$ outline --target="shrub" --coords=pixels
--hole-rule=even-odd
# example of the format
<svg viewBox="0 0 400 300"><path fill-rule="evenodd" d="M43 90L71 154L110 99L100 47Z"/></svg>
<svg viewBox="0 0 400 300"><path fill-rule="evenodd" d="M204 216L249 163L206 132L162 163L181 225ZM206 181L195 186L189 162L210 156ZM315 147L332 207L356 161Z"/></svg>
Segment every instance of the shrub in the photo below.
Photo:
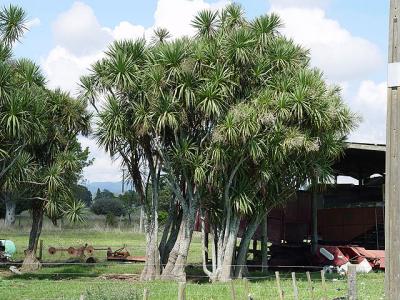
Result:
<svg viewBox="0 0 400 300"><path fill-rule="evenodd" d="M104 215L111 214L115 216L120 216L125 214L125 209L123 203L117 198L98 198L100 199L96 199L92 205L91 209L95 214L100 215Z"/></svg>
<svg viewBox="0 0 400 300"><path fill-rule="evenodd" d="M114 214L110 212L108 214L107 212L106 219L106 224L113 227L114 226L117 224L116 218Z"/></svg>
<svg viewBox="0 0 400 300"><path fill-rule="evenodd" d="M169 214L168 213L167 211L159 211L158 214L158 220L160 224L164 224L165 223L167 219Z"/></svg>

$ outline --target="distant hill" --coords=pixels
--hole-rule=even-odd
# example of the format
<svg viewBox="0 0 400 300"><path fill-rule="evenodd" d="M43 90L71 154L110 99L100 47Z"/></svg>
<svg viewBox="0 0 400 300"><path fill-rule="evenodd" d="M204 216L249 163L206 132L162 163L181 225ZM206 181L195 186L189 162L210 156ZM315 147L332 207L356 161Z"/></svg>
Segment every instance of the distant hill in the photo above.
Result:
<svg viewBox="0 0 400 300"><path fill-rule="evenodd" d="M116 195L120 194L121 192L122 183L121 181L119 182L91 182L87 184L86 185L89 190L92 194L92 198L93 196L94 198L97 191L97 189L103 190L106 189L115 194Z"/></svg>

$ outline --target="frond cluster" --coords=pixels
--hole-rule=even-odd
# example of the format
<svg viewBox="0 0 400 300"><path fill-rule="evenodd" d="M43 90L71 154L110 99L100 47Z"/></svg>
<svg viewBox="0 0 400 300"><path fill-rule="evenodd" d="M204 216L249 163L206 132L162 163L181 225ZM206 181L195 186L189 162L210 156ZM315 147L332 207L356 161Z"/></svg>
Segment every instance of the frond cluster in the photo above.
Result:
<svg viewBox="0 0 400 300"><path fill-rule="evenodd" d="M15 42L19 41L26 29L26 13L19 7L11 5L0 9L0 170L0 193L6 193L17 196L25 201L39 203L45 208L48 215L52 218L57 218L66 212L66 204L76 212L80 211L77 205L73 206L72 188L77 182L83 169L87 164L88 150L82 150L77 138L78 134L87 135L90 131L90 121L91 115L87 110L87 102L83 99L74 99L69 94L59 89L51 90L46 86L46 80L39 66L27 58L13 59L12 47ZM74 215L69 218L75 222L79 217Z"/></svg>
<svg viewBox="0 0 400 300"><path fill-rule="evenodd" d="M157 159L163 166L163 171L185 186L194 184L203 194L205 200L213 198L211 209L217 214L231 208L241 214L251 214L262 206L269 207L279 202L284 195L300 186L309 178L327 178L331 172L330 164L342 151L344 139L356 124L356 118L344 103L338 89L327 85L320 71L310 67L310 52L281 34L282 22L277 14L263 15L248 22L241 7L232 3L220 11L202 10L191 22L196 31L196 36L171 40L167 29L156 29L152 43L147 43L143 40L114 42L105 53L105 58L93 64L91 74L81 79L81 96L95 105L102 102L103 106L98 115L96 131L97 141L113 156L121 156L126 167L136 161ZM223 195L229 195L227 200Z"/></svg>

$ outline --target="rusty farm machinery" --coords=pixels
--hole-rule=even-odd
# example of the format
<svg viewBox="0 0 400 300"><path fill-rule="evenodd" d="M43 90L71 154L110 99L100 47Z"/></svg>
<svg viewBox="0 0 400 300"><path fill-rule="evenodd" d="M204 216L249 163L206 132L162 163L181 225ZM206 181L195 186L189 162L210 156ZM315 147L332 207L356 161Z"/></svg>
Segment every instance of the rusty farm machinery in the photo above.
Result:
<svg viewBox="0 0 400 300"><path fill-rule="evenodd" d="M57 247L49 247L48 251L50 255L54 255L57 253L61 253L65 252L71 257L77 258L85 261L88 263L92 263L96 262L95 253L101 251L106 251L106 259L109 261L132 262L145 262L145 256L131 256L129 252L125 246L113 251L111 247L95 247L91 245L85 244L86 245L75 247L71 246L67 248Z"/></svg>

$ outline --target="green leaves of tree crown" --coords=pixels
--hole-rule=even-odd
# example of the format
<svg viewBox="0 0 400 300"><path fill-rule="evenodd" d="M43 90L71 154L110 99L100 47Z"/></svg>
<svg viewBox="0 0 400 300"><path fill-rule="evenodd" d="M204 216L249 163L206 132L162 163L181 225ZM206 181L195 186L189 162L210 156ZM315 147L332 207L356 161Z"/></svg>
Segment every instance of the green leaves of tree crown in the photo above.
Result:
<svg viewBox="0 0 400 300"><path fill-rule="evenodd" d="M147 135L155 142L160 142L160 149L173 163L173 168L180 174L184 166L194 174L195 167L207 169L209 184L216 188L221 180L243 159L237 177L254 177L251 190L256 186L260 187L278 176L271 176L283 167L294 172L286 175L301 175L302 181L309 175L323 177L328 174L327 166L340 152L344 137L355 126L355 118L343 102L338 88L326 85L321 71L309 67L309 51L278 34L282 23L276 14L260 16L252 21L246 21L238 5L232 5L221 11L201 11L192 23L197 32L195 38L182 38L167 42L168 32L158 28L153 43L147 44L141 39L134 41L127 40L114 42L105 53L106 57L93 65L91 74L81 79L82 95L89 101L94 102L104 96L105 102L97 120L97 135L99 143L114 155L119 147L129 148L129 141L137 141ZM238 188L243 185L242 180L235 180ZM139 150L139 144L130 144Z"/></svg>
<svg viewBox="0 0 400 300"><path fill-rule="evenodd" d="M46 80L39 66L29 59L13 57L12 48L14 44L20 40L26 30L26 14L22 8L12 5L1 8L0 13L0 171L0 193L12 193L18 191L26 201L41 203L49 216L54 220L65 214L72 221L77 221L81 219L78 214L81 210L81 204L75 202L72 192L73 187L79 178L83 167L87 165L88 150L82 150L77 138L78 134L88 135L90 128L90 114L86 109L86 101L81 99L73 99L70 94L57 89L53 91L46 86Z"/></svg>
<svg viewBox="0 0 400 300"><path fill-rule="evenodd" d="M135 166L146 170L145 152L151 151L152 156L159 160L177 202L181 209L205 207L213 223L220 227L222 233L229 230L232 218L247 216L260 217L272 207L288 200L295 190L312 180L326 181L331 173L331 163L341 154L346 136L356 126L357 118L342 101L339 87L327 85L321 71L310 66L310 55L308 50L280 34L282 22L276 14L262 15L250 21L245 19L243 10L235 3L219 11L201 10L191 23L196 31L196 36L171 39L167 30L158 29L150 44L141 39L114 42L105 53L105 58L93 64L90 75L81 78L81 96L95 105L104 100L102 107L97 117L96 135L99 143L113 156L120 156L128 168Z"/></svg>

